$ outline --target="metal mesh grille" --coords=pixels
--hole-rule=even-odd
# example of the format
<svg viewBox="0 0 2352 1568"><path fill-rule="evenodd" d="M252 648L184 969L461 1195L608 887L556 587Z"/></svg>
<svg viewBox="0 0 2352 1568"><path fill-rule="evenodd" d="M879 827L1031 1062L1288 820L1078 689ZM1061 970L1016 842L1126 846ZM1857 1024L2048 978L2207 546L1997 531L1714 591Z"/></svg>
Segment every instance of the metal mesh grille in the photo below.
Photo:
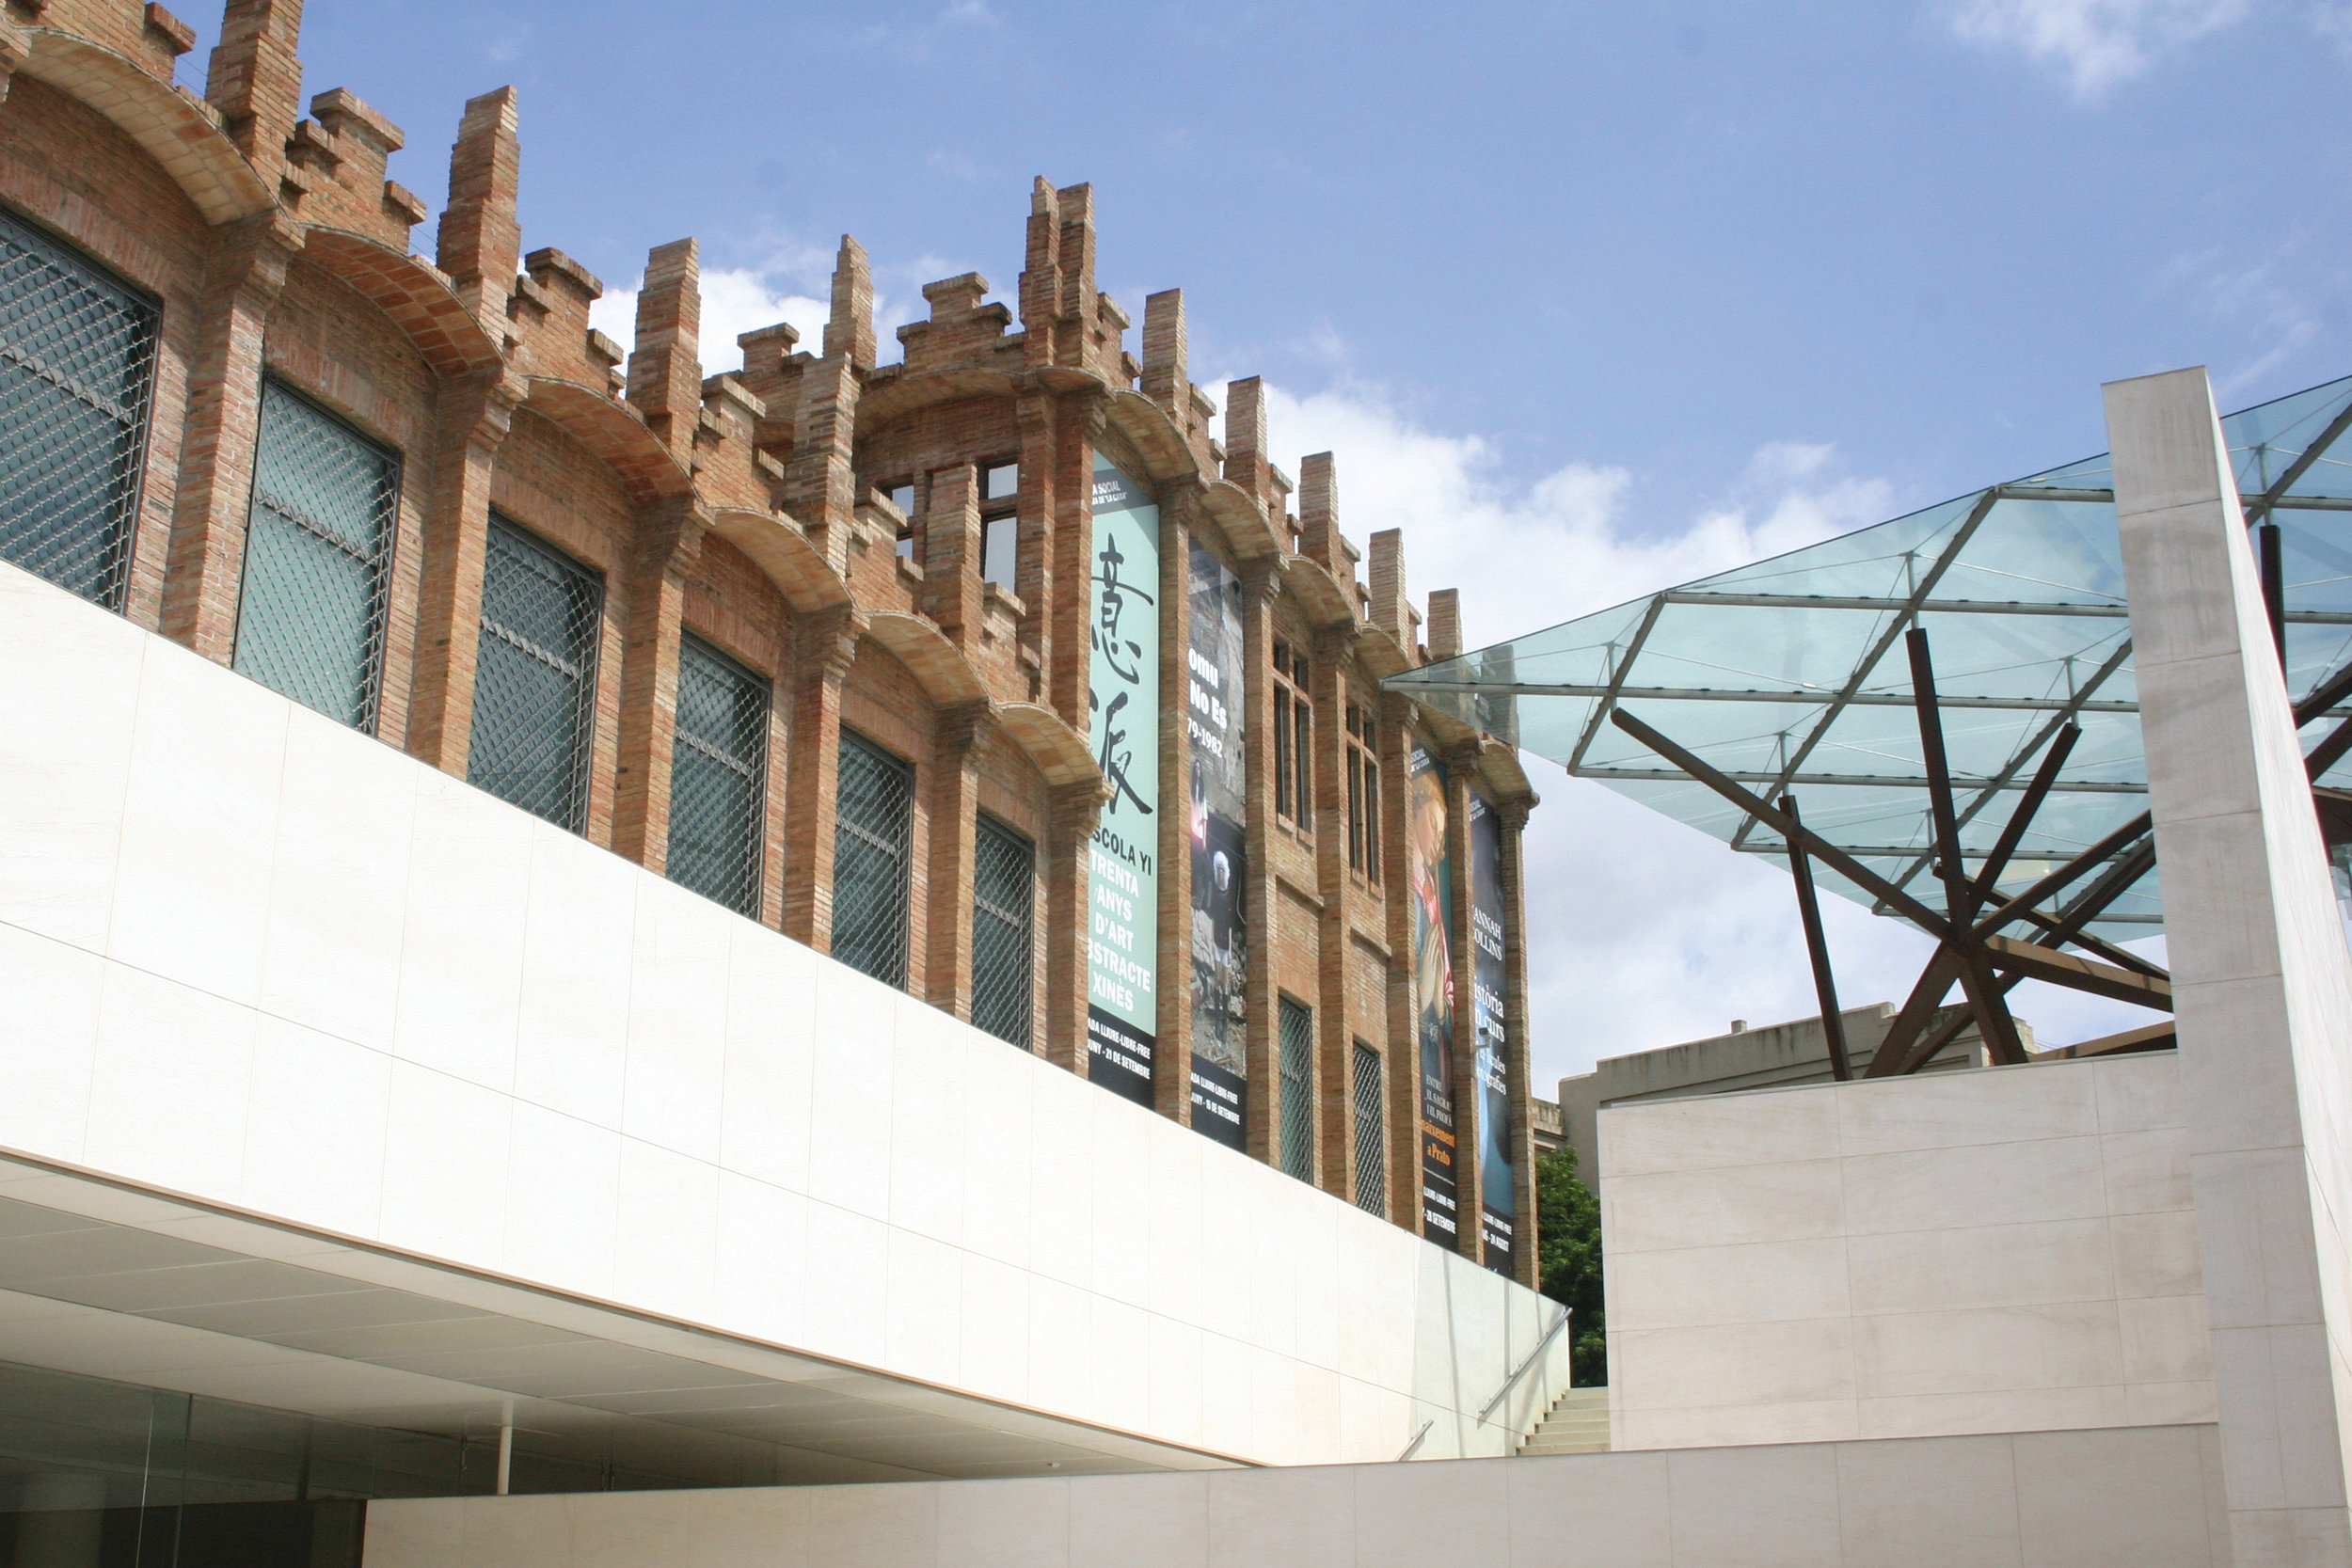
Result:
<svg viewBox="0 0 2352 1568"><path fill-rule="evenodd" d="M585 825L602 586L596 576L494 515L490 520L468 771L469 782L563 828L579 832Z"/></svg>
<svg viewBox="0 0 2352 1568"><path fill-rule="evenodd" d="M1354 1200L1359 1207L1377 1216L1386 1212L1386 1199L1382 1128L1382 1064L1378 1053L1359 1040L1353 1046L1351 1077L1354 1172Z"/></svg>
<svg viewBox="0 0 2352 1568"><path fill-rule="evenodd" d="M400 476L398 459L276 383L264 383L234 657L236 670L308 706L362 730L372 730L382 666L385 609Z"/></svg>
<svg viewBox="0 0 2352 1568"><path fill-rule="evenodd" d="M755 920L760 911L769 690L766 683L691 637L680 647L666 869L671 879Z"/></svg>
<svg viewBox="0 0 2352 1568"><path fill-rule="evenodd" d="M109 609L120 609L127 577L157 338L158 309L86 261L0 210L0 557Z"/></svg>
<svg viewBox="0 0 2352 1568"><path fill-rule="evenodd" d="M831 952L834 958L891 986L905 985L908 958L909 872L914 773L908 765L844 731L839 754Z"/></svg>
<svg viewBox="0 0 2352 1568"><path fill-rule="evenodd" d="M974 893L972 1021L976 1026L1025 1050L1030 1047L1033 1018L1033 901L1034 850L1029 843L983 816L977 823Z"/></svg>
<svg viewBox="0 0 2352 1568"><path fill-rule="evenodd" d="M1284 1172L1301 1180L1312 1180L1312 1083L1313 1026L1311 1009L1286 996L1279 997L1280 1164Z"/></svg>

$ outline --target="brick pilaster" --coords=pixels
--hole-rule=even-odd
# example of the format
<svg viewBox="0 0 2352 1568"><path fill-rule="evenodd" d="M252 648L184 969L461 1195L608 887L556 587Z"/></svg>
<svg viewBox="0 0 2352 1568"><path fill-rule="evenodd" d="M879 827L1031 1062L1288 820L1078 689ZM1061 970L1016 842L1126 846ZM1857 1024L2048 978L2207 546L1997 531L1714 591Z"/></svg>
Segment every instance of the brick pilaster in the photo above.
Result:
<svg viewBox="0 0 2352 1568"><path fill-rule="evenodd" d="M1249 1085L1244 1123L1248 1152L1269 1163L1279 1164L1279 1089L1274 912L1278 907L1274 869L1275 809L1272 736L1273 602L1279 591L1278 562L1266 559L1250 562L1242 572L1245 778L1247 863L1244 905L1251 924L1249 958L1244 985L1245 1053Z"/></svg>
<svg viewBox="0 0 2352 1568"><path fill-rule="evenodd" d="M652 248L636 304L634 347L628 363L627 401L645 417L648 427L668 445L682 466L691 467L694 435L701 410L699 264L697 241L690 237Z"/></svg>
<svg viewBox="0 0 2352 1568"><path fill-rule="evenodd" d="M832 284L832 315L824 335L825 356L803 369L795 420L793 453L786 474L787 506L817 544L836 575L846 574L856 498L853 445L862 372L871 368L874 346L870 273L865 250L852 237L843 235Z"/></svg>
<svg viewBox="0 0 2352 1568"><path fill-rule="evenodd" d="M967 461L931 471L918 532L923 555L922 604L930 620L970 658L977 654L981 617L982 564L977 476L974 466Z"/></svg>
<svg viewBox="0 0 2352 1568"><path fill-rule="evenodd" d="M231 658L259 422L264 329L300 241L299 230L274 213L219 230L208 270L189 372L189 397L160 617L162 633L225 665Z"/></svg>
<svg viewBox="0 0 2352 1568"><path fill-rule="evenodd" d="M1314 712L1311 766L1316 824L1314 848L1318 890L1323 904L1317 921L1318 988L1316 1061L1316 1105L1321 1151L1317 1184L1346 1200L1353 1201L1352 1075L1351 1050L1355 1033L1347 1004L1346 967L1350 958L1346 814L1344 715L1348 688L1344 676L1359 633L1353 621L1321 628L1315 639L1309 690Z"/></svg>
<svg viewBox="0 0 2352 1568"><path fill-rule="evenodd" d="M1051 654L1047 669L1048 702L1055 711L1081 734L1090 734L1089 679L1092 616L1091 500L1094 446L1107 421L1107 402L1097 394L1082 393L1064 399L1057 423L1057 448L1054 455L1054 577L1062 591L1049 610L1053 617Z"/></svg>
<svg viewBox="0 0 2352 1568"><path fill-rule="evenodd" d="M1083 1078L1089 1069L1086 1026L1088 984L1087 944L1089 926L1089 848L1105 800L1103 785L1091 782L1061 786L1052 791L1048 812L1049 836L1046 856L1046 1031L1043 1051L1050 1060Z"/></svg>
<svg viewBox="0 0 2352 1568"><path fill-rule="evenodd" d="M1381 833L1388 864L1383 868L1388 943L1391 955L1387 979L1388 1047L1386 1065L1388 1148L1391 1219L1418 1236L1425 1230L1421 1167L1421 1075L1414 1011L1408 827L1410 752L1415 743L1413 705L1402 696L1383 695L1375 752L1381 782Z"/></svg>
<svg viewBox="0 0 2352 1568"><path fill-rule="evenodd" d="M1470 891L1472 854L1470 828L1470 803L1478 753L1476 742L1467 742L1442 752L1447 808L1447 852L1452 864L1449 943L1453 967L1454 1119L1458 1251L1472 1261L1483 1261L1483 1237L1479 1182L1479 1125L1482 1110L1475 1068L1475 954Z"/></svg>
<svg viewBox="0 0 2352 1568"><path fill-rule="evenodd" d="M1162 503L1159 577L1161 698L1158 729L1161 788L1157 828L1157 978L1154 1109L1189 1126L1193 996L1191 895L1193 796L1188 715L1192 526L1199 509L1197 489L1186 486Z"/></svg>
<svg viewBox="0 0 2352 1568"><path fill-rule="evenodd" d="M612 837L613 850L658 874L665 872L675 732L678 671L687 576L696 559L707 523L691 499L668 501L635 519L637 547L628 562L627 610L621 676L619 742Z"/></svg>
<svg viewBox="0 0 2352 1568"><path fill-rule="evenodd" d="M274 189L284 162L286 145L300 116L301 66L295 53L303 10L302 0L227 0L217 44L210 55L205 98L221 112L227 135Z"/></svg>
<svg viewBox="0 0 2352 1568"><path fill-rule="evenodd" d="M516 94L507 86L467 102L450 165L449 200L437 225L437 265L451 277L455 292L494 341L512 343L507 310L520 263L520 231L516 209L519 182Z"/></svg>
<svg viewBox="0 0 2352 1568"><path fill-rule="evenodd" d="M943 708L936 713L930 775L929 901L925 916L928 932L925 997L932 1006L968 1021L971 1015L976 828L979 785L977 743L989 711L985 701Z"/></svg>
<svg viewBox="0 0 2352 1568"><path fill-rule="evenodd" d="M1388 633L1410 657L1416 640L1406 586L1401 531L1391 529L1370 535L1367 583L1370 624Z"/></svg>
<svg viewBox="0 0 2352 1568"><path fill-rule="evenodd" d="M524 388L518 377L503 375L443 388L437 406L431 487L424 511L422 565L416 635L416 673L410 700L406 745L412 755L461 777L466 774L471 722L491 487L497 458Z"/></svg>
<svg viewBox="0 0 2352 1568"><path fill-rule="evenodd" d="M1536 798L1524 795L1499 805L1501 834L1500 878L1503 907L1505 974L1504 1020L1508 1044L1506 1058L1511 1122L1506 1147L1513 1162L1516 1212L1514 1277L1533 1290L1540 1285L1538 1214L1532 1129L1531 1040L1528 1018L1523 863L1523 830Z"/></svg>
<svg viewBox="0 0 2352 1568"><path fill-rule="evenodd" d="M1222 476L1264 506L1272 500L1271 464L1267 456L1268 434L1262 378L1254 376L1229 384L1224 420L1226 454Z"/></svg>
<svg viewBox="0 0 2352 1568"><path fill-rule="evenodd" d="M843 686L854 659L861 629L853 608L807 616L800 626L795 663L798 677L791 690L793 754L787 785L783 931L819 951L829 953L840 736L840 707Z"/></svg>
<svg viewBox="0 0 2352 1568"><path fill-rule="evenodd" d="M1034 386L1022 388L1014 407L1020 437L1021 484L1018 502L1015 593L1025 605L1018 637L1037 688L1033 700L1049 704L1056 626L1055 590L1057 579L1057 515L1068 487L1059 458L1063 399Z"/></svg>
<svg viewBox="0 0 2352 1568"><path fill-rule="evenodd" d="M1142 372L1139 391L1175 419L1181 428L1189 428L1188 338L1183 291L1177 288L1147 296L1143 341Z"/></svg>
<svg viewBox="0 0 2352 1568"><path fill-rule="evenodd" d="M1352 580L1352 567L1346 561L1341 541L1338 515L1338 491L1333 453L1327 451L1307 456L1301 461L1298 514L1302 553L1343 581Z"/></svg>

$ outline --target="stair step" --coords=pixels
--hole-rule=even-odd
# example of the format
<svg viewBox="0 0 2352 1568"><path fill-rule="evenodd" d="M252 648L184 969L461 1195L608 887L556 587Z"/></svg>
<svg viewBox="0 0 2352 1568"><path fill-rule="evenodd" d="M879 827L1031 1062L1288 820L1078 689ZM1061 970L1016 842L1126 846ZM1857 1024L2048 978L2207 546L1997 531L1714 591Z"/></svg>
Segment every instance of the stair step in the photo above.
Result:
<svg viewBox="0 0 2352 1568"><path fill-rule="evenodd" d="M1518 1450L1521 1456L1544 1456L1609 1451L1608 1390L1604 1387L1578 1387L1565 1391Z"/></svg>

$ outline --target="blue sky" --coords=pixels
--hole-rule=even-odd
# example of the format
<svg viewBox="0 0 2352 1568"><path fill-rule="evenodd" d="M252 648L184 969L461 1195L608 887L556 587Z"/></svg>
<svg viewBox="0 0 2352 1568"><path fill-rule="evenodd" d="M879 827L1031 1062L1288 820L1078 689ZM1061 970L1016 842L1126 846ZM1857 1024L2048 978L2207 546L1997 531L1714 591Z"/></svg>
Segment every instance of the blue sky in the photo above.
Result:
<svg viewBox="0 0 2352 1568"><path fill-rule="evenodd" d="M2344 0L1883 0L1877 4L1052 4L1000 0L820 6L744 0L542 4L310 0L302 49L308 91L346 85L408 132L392 174L437 206L463 99L510 81L521 89L525 245L556 245L607 278L616 332L647 246L691 233L703 241L708 369L733 365L716 345L781 313L809 327L836 238L852 231L872 252L886 323L919 312L921 282L972 269L1013 293L1031 176L1096 185L1102 283L1139 315L1144 293L1185 288L1196 380L1265 374L1281 453L1336 450L1347 531L1406 525L1413 589L1460 585L1472 642L1498 639L2102 448L2100 381L2203 362L2230 408L2352 372L2351 5ZM1812 1010L1785 879L1549 769L1536 768L1537 1080L1604 1055ZM1851 911L1834 933L1850 1001L1901 993L1918 943ZM2045 992L2020 1008L2055 1039L2129 1022ZM183 71L196 82L220 17L210 5L185 8L203 36Z"/></svg>

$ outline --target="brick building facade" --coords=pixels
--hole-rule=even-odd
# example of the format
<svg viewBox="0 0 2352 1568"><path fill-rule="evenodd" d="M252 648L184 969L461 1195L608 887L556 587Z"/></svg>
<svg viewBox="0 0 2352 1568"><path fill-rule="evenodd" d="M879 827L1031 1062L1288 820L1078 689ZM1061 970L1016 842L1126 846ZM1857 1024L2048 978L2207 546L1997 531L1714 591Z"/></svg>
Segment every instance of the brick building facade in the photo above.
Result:
<svg viewBox="0 0 2352 1568"><path fill-rule="evenodd" d="M119 0L8 0L0 16L0 555L953 1013L1448 1245L1454 1217L1431 1211L1429 1117L1451 1101L1454 1160L1462 1250L1533 1282L1534 1262L1518 834L1534 799L1512 748L1381 689L1382 679L1463 647L1454 595L1409 603L1399 534L1344 537L1333 456L1309 457L1295 483L1270 461L1262 385L1233 383L1223 413L1189 380L1182 293L1150 297L1135 358L1126 314L1097 288L1090 190L1035 184L1016 315L974 274L927 285L930 317L899 328L903 363L880 364L866 255L843 239L821 344L781 324L741 336L742 372L703 375L695 242L652 250L628 348L589 326L600 282L557 248L525 249L516 213L520 150L512 88L467 104L431 261L409 252L424 206L386 174L404 135L347 89L301 98L297 0L231 0L201 101L171 84L193 33L160 6Z"/></svg>

